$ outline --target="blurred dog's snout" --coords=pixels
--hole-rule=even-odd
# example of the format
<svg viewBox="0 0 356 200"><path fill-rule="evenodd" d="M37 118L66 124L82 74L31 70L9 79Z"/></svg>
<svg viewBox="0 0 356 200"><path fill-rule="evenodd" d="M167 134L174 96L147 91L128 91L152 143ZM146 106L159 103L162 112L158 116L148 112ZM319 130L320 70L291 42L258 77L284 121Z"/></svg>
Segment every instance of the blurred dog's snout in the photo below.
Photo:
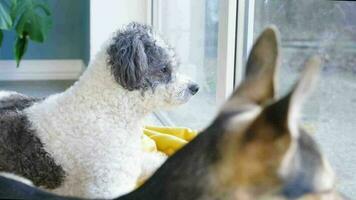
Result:
<svg viewBox="0 0 356 200"><path fill-rule="evenodd" d="M192 95L193 93L193 95L196 94L199 90L199 85L197 84L190 84L189 83L188 88Z"/></svg>

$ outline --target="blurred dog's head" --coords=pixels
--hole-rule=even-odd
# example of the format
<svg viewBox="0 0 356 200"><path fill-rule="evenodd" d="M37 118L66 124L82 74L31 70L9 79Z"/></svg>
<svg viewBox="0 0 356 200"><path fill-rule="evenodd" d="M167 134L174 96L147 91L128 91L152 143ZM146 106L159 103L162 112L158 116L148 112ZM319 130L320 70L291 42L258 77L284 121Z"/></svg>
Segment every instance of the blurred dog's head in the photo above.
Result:
<svg viewBox="0 0 356 200"><path fill-rule="evenodd" d="M335 184L335 177L328 163L320 151L318 146L310 134L300 127L298 119L304 101L313 88L317 79L321 60L315 56L310 58L305 64L304 70L299 80L288 94L280 99L277 99L276 90L276 82L279 63L279 49L277 32L273 27L265 30L257 40L250 54L246 67L246 77L223 108L219 117L223 119L222 132L222 138L218 143L218 150L221 158L214 168L215 185L218 191L225 193L225 188L230 188L234 195L251 199L258 199L263 197L275 199L279 196L284 199L296 199L310 195L317 196L333 191Z"/></svg>
<svg viewBox="0 0 356 200"><path fill-rule="evenodd" d="M197 84L182 76L177 73L178 62L174 50L149 26L136 23L132 23L117 32L107 50L107 62L117 83L127 90L132 91L140 91L146 99L151 99L151 103L155 103L155 106L165 106L181 104L187 102L191 96L195 95L199 89Z"/></svg>

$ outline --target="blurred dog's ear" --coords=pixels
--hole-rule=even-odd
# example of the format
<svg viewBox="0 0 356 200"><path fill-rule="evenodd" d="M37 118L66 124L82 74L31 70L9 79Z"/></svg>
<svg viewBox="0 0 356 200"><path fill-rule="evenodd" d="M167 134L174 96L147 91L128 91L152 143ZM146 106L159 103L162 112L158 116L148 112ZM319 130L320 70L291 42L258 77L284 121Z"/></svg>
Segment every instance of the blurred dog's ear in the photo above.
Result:
<svg viewBox="0 0 356 200"><path fill-rule="evenodd" d="M302 106L305 100L314 88L318 79L318 75L320 70L321 60L318 56L313 56L308 59L305 64L304 69L298 82L294 86L290 92L283 98L265 109L265 113L274 117L270 118L273 119L275 124L278 124L279 127L287 129L293 136L298 137L298 122L299 116L302 110Z"/></svg>
<svg viewBox="0 0 356 200"><path fill-rule="evenodd" d="M144 45L139 36L133 32L128 31L119 32L112 42L107 51L108 57L108 63L111 68L111 71L116 81L123 87L128 90L132 90L139 89L143 86L144 76L145 69L147 69L147 57L145 51Z"/></svg>
<svg viewBox="0 0 356 200"><path fill-rule="evenodd" d="M307 60L305 67L303 71L299 80L292 89L286 96L279 100L265 107L247 131L245 135L248 140L253 140L253 138L262 138L267 141L270 139L277 138L286 134L290 135L292 137L298 137L299 133L298 126L298 121L301 111L303 103L316 84L318 78L318 74L321 62L320 57L314 56Z"/></svg>
<svg viewBox="0 0 356 200"><path fill-rule="evenodd" d="M275 98L276 94L276 83L277 73L279 65L279 36L277 29L273 27L268 27L270 28L265 29L256 41L251 51L247 62L245 72L246 70L245 78L238 88L237 88L228 102L228 104L232 106L236 106L237 104L247 102L259 104L264 104L271 100Z"/></svg>

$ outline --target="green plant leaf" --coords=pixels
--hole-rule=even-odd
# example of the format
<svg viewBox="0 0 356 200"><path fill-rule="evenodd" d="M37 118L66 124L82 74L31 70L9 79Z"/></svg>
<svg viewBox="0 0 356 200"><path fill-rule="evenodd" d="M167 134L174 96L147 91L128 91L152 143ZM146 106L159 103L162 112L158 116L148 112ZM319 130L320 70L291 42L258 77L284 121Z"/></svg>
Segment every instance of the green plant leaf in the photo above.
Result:
<svg viewBox="0 0 356 200"><path fill-rule="evenodd" d="M6 10L1 2L0 3L0 29L7 30L11 28L12 26L12 20L10 15L7 9Z"/></svg>
<svg viewBox="0 0 356 200"><path fill-rule="evenodd" d="M16 19L16 16L18 8L18 2L17 0L13 0L11 1L10 14L11 18L14 23Z"/></svg>
<svg viewBox="0 0 356 200"><path fill-rule="evenodd" d="M22 37L17 37L15 44L14 50L16 63L17 67L19 67L20 62L27 49L28 45L28 36L26 34Z"/></svg>
<svg viewBox="0 0 356 200"><path fill-rule="evenodd" d="M35 9L38 8L42 9L48 17L49 16L51 15L51 12L47 4L40 3L36 3L34 6Z"/></svg>
<svg viewBox="0 0 356 200"><path fill-rule="evenodd" d="M49 31L52 25L51 12L48 6L48 4L41 0L8 0L12 3L6 7L10 7L10 18L13 24L12 28L16 30L17 36L15 43L14 50L15 57L17 65L18 66L27 49L28 44L29 40L42 43L46 40Z"/></svg>
<svg viewBox="0 0 356 200"><path fill-rule="evenodd" d="M46 39L48 32L52 25L52 22L50 16L50 10L45 4L35 3L31 0L29 0L19 3L16 9L18 20L17 24L15 28L18 35L22 36L24 32L27 33L30 39L34 41L42 43Z"/></svg>
<svg viewBox="0 0 356 200"><path fill-rule="evenodd" d="M3 36L3 32L4 31L0 30L0 48L2 46Z"/></svg>
<svg viewBox="0 0 356 200"><path fill-rule="evenodd" d="M12 19L14 24L16 23L16 19L19 18L20 14L21 16L23 12L31 6L30 1L26 0L12 0L11 2L10 11L10 15Z"/></svg>

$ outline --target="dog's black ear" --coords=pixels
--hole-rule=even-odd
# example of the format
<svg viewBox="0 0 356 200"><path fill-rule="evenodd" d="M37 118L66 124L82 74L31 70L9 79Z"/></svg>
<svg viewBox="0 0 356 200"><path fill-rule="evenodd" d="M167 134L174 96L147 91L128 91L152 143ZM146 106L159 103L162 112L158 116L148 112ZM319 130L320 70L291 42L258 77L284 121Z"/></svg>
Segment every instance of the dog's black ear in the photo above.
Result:
<svg viewBox="0 0 356 200"><path fill-rule="evenodd" d="M108 63L111 68L111 71L115 79L121 86L130 91L143 88L144 76L145 71L147 68L147 58L143 41L141 39L141 31L136 29L142 29L134 24L128 27L127 30L119 32L113 39L112 43L109 47L107 51L108 57Z"/></svg>
<svg viewBox="0 0 356 200"><path fill-rule="evenodd" d="M245 78L238 88L237 88L228 102L229 105L235 106L239 104L239 103L250 102L258 104L264 104L269 101L275 98L276 94L276 80L277 72L279 65L279 40L278 33L277 29L273 27L269 27L263 31L255 43L251 51L247 62L245 72L246 70Z"/></svg>
<svg viewBox="0 0 356 200"><path fill-rule="evenodd" d="M314 88L318 79L318 75L320 70L321 60L318 56L313 56L306 61L304 69L299 80L295 85L291 91L285 97L273 104L269 106L265 109L265 113L270 115L279 126L287 129L292 135L297 136L298 132L298 122L299 116L301 112L302 107L305 100Z"/></svg>

